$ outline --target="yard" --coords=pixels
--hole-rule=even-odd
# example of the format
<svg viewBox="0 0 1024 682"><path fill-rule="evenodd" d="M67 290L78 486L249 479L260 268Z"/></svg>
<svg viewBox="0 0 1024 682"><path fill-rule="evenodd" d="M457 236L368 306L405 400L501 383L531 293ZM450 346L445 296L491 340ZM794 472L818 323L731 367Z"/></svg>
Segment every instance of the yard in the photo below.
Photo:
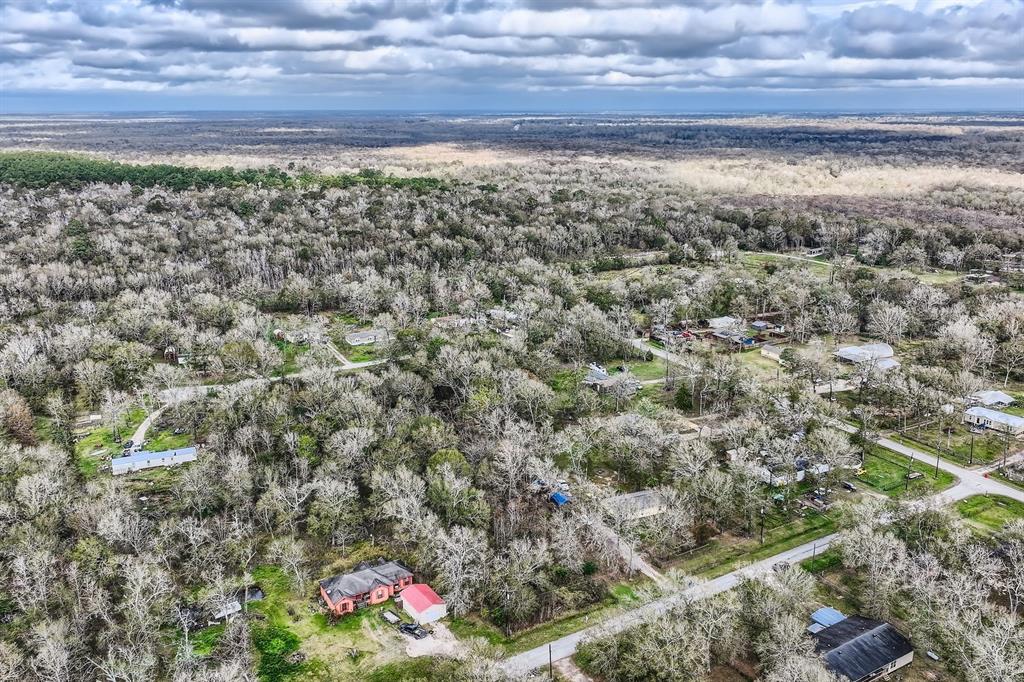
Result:
<svg viewBox="0 0 1024 682"><path fill-rule="evenodd" d="M253 570L254 581L265 591L265 600L249 603L250 610L261 615L252 621L251 634L254 648L258 653L258 675L265 682L279 682L285 680L314 680L326 682L373 679L377 668L405 660L404 650L405 638L380 618L379 613L383 608L393 608L392 602L367 608L332 623L317 605L311 594L296 594L291 580L279 567L263 566ZM217 649L220 627L197 633L197 653L211 653Z"/></svg>
<svg viewBox="0 0 1024 682"><path fill-rule="evenodd" d="M460 639L480 637L506 654L513 654L525 651L585 628L599 623L623 609L639 604L638 588L649 583L643 576L633 581L620 583L612 586L603 600L575 612L514 634L509 638L497 627L485 622L476 613L462 618L452 618L448 628Z"/></svg>
<svg viewBox="0 0 1024 682"><path fill-rule="evenodd" d="M887 496L896 498L907 497L919 497L943 490L953 485L955 478L952 474L940 469L936 477L934 461L915 460L911 462L909 458L879 446L871 446L863 466L864 473L856 476L856 480L874 490ZM907 478L908 471L923 474L912 480Z"/></svg>
<svg viewBox="0 0 1024 682"><path fill-rule="evenodd" d="M942 457L963 465L989 464L997 461L1002 457L1008 441L1002 436L990 431L972 434L967 426L961 423L953 424L949 434L942 432L938 424L932 423L918 428L911 428L900 434L893 435L892 439L904 444L934 454L938 452ZM1021 444L1010 440L1008 445L1011 455Z"/></svg>
<svg viewBox="0 0 1024 682"><path fill-rule="evenodd" d="M707 543L686 553L679 559L671 563L671 567L690 575L711 579L725 574L744 565L758 561L834 532L836 528L834 515L830 513L821 514L813 511L806 511L803 516L785 517L775 510L766 516L764 543L760 543L759 528L755 528L750 537L727 534L720 535Z"/></svg>
<svg viewBox="0 0 1024 682"><path fill-rule="evenodd" d="M1000 533L1011 520L1018 519L1024 519L1024 503L1000 495L976 495L959 501L955 506L956 510L972 529L982 535L994 535Z"/></svg>
<svg viewBox="0 0 1024 682"><path fill-rule="evenodd" d="M79 470L85 478L90 478L96 475L101 465L109 461L111 457L120 455L122 450L121 443L132 436L135 430L144 419L146 412L141 408L137 408L128 412L119 423L119 439L115 439L113 431L110 426L105 425L94 429L77 441L75 447L75 454Z"/></svg>

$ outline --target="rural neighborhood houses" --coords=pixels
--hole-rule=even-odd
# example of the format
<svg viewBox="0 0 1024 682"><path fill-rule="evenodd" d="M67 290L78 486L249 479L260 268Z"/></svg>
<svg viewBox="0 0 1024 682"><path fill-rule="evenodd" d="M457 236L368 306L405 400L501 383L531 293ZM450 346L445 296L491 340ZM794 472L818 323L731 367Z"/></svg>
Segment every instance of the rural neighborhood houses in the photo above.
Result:
<svg viewBox="0 0 1024 682"><path fill-rule="evenodd" d="M197 448L193 446L179 449L155 452L142 451L122 457L111 459L111 470L114 475L119 475L157 467L165 467L195 461L197 457Z"/></svg>
<svg viewBox="0 0 1024 682"><path fill-rule="evenodd" d="M964 414L964 423L971 424L1013 436L1019 436L1024 434L1024 417L1013 415L979 406L975 406L967 409Z"/></svg>
<svg viewBox="0 0 1024 682"><path fill-rule="evenodd" d="M361 562L353 572L339 575L320 581L320 594L330 612L335 616L340 616L354 612L357 608L382 603L413 583L413 573L399 562L380 559L377 563Z"/></svg>

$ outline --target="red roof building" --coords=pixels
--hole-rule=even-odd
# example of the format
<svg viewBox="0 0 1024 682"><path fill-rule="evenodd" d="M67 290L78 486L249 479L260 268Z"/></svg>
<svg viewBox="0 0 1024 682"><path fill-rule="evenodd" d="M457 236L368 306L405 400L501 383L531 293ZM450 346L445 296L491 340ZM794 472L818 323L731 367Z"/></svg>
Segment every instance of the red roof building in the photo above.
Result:
<svg viewBox="0 0 1024 682"><path fill-rule="evenodd" d="M447 608L445 602L439 597L429 585L421 584L413 584L401 591L400 595L403 602L403 608L417 623L421 624L433 622L447 616Z"/></svg>

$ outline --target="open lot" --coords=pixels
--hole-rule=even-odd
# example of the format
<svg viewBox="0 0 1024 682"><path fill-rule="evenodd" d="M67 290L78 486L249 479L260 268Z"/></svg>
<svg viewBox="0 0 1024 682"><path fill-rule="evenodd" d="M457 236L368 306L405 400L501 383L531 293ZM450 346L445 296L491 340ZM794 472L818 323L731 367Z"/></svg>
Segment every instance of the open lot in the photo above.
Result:
<svg viewBox="0 0 1024 682"><path fill-rule="evenodd" d="M994 535L1000 533L1010 521L1017 519L1024 519L1024 503L1005 497L997 495L979 495L967 498L958 502L955 506L956 511L961 515L972 528L981 533Z"/></svg>
<svg viewBox="0 0 1024 682"><path fill-rule="evenodd" d="M879 446L872 446L869 450L863 466L864 473L856 476L856 480L866 485L875 491L894 498L917 497L934 493L952 486L955 480L952 474L940 469L937 475L933 461L929 463L921 460L914 460ZM919 473L920 477L909 479L906 474L914 472Z"/></svg>

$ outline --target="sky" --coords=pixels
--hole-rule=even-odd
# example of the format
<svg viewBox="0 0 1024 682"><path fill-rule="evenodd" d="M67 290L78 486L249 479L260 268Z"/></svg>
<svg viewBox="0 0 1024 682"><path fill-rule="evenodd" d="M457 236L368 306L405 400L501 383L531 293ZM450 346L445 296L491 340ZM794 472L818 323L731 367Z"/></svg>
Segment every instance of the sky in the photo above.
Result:
<svg viewBox="0 0 1024 682"><path fill-rule="evenodd" d="M933 111L1024 110L1024 0L897 0L892 2L751 0L329 0L0 0L0 113L239 110L554 111Z"/></svg>

